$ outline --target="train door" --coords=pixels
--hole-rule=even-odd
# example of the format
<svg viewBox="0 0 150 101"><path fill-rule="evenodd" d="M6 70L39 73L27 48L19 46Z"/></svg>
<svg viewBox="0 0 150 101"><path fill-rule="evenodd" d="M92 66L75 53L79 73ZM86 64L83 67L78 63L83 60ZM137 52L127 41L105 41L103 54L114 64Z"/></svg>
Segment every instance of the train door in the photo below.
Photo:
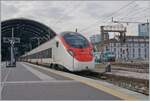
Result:
<svg viewBox="0 0 150 101"><path fill-rule="evenodd" d="M52 49L53 57L53 61L56 63L60 62L59 61L59 54L60 54L58 50L59 43L57 42L59 41L56 41Z"/></svg>
<svg viewBox="0 0 150 101"><path fill-rule="evenodd" d="M56 50L54 46L52 48L52 58L53 62L56 62L55 57L56 55L56 51L54 50Z"/></svg>

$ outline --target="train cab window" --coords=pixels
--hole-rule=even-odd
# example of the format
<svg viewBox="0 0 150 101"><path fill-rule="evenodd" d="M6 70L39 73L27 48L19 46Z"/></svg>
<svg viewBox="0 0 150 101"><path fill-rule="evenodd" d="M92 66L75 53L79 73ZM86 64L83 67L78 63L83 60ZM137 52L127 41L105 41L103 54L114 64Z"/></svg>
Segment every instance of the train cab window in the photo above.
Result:
<svg viewBox="0 0 150 101"><path fill-rule="evenodd" d="M63 36L65 41L67 41L65 42L71 46L71 47L78 48L85 48L89 46L88 40L84 37L81 35L80 34L71 32L72 33L67 33L63 35L65 36Z"/></svg>

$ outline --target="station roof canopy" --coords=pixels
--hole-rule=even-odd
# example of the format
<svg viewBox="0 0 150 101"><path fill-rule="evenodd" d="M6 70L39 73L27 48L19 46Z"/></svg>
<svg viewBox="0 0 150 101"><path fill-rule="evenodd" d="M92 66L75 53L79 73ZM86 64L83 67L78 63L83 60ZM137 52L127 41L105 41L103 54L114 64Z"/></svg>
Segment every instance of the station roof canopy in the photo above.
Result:
<svg viewBox="0 0 150 101"><path fill-rule="evenodd" d="M10 48L9 50L10 44L8 43L4 43L4 38L11 38L12 32L13 30L14 34L14 37L20 38L20 43L15 44L16 53L16 57L17 56L23 55L25 52L29 51L34 48L38 46L38 45L43 43L51 39L56 36L56 34L52 29L45 25L39 22L33 20L22 18L18 18L16 19L12 19L6 20L1 22L1 31L2 35L1 39L2 47L2 60L4 59L8 59L10 54L6 55L6 53L10 53Z"/></svg>

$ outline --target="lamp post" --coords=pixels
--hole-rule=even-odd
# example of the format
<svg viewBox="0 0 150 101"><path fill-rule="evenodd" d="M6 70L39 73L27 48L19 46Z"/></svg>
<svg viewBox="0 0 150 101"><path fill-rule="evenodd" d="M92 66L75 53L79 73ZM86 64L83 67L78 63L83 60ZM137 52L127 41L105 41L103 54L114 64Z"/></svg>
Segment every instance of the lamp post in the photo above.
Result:
<svg viewBox="0 0 150 101"><path fill-rule="evenodd" d="M4 37L3 39L4 43L10 43L10 49L11 47L10 53L11 57L9 66L11 66L9 67L15 66L15 62L14 53L14 44L16 43L20 43L20 38L14 37L14 28L12 28L11 38L9 37Z"/></svg>

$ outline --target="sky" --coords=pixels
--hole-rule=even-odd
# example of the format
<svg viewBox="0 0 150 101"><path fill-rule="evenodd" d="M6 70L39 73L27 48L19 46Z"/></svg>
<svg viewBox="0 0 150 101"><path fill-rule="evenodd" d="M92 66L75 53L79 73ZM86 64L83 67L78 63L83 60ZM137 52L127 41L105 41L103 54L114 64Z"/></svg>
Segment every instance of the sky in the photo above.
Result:
<svg viewBox="0 0 150 101"><path fill-rule="evenodd" d="M40 22L48 26L54 30L55 32L59 34L60 32L67 31L73 31L77 28L78 31L88 38L89 37L94 34L99 34L100 32L100 26L105 25L115 25L115 24L111 22L112 16L114 20L122 21L137 22L146 22L146 20L150 21L150 1L82 1L41 1L37 0L39 1L1 1L1 20L3 21L8 19L19 18L23 18L32 19L36 21ZM128 23L130 24L123 23L123 25L127 27L127 35L138 35L137 23Z"/></svg>

